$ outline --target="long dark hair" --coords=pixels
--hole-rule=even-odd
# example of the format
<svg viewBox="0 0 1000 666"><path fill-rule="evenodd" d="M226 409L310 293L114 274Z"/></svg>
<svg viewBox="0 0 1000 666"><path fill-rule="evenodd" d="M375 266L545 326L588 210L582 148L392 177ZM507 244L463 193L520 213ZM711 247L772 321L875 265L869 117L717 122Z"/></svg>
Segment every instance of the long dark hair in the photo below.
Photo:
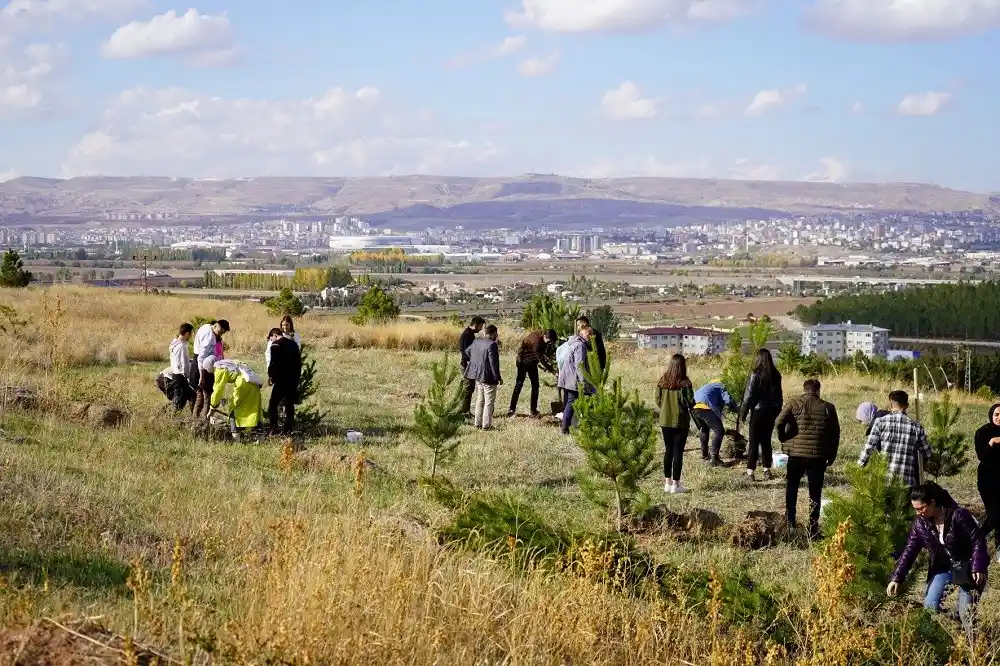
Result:
<svg viewBox="0 0 1000 666"><path fill-rule="evenodd" d="M680 354L674 354L671 358L668 366L658 383L659 388L670 390L675 390L693 387L687 375L686 360L684 356Z"/></svg>
<svg viewBox="0 0 1000 666"><path fill-rule="evenodd" d="M282 318L280 323L288 323L289 333L295 333L294 325L292 317L288 315L284 315Z"/></svg>
<svg viewBox="0 0 1000 666"><path fill-rule="evenodd" d="M922 502L926 504L934 503L937 507L948 507L956 503L948 491L934 482L925 482L924 484L913 487L910 494L910 500Z"/></svg>
<svg viewBox="0 0 1000 666"><path fill-rule="evenodd" d="M775 386L781 382L781 375L775 365L770 351L765 348L760 348L756 354L753 363L752 372L756 374L761 385L771 387Z"/></svg>

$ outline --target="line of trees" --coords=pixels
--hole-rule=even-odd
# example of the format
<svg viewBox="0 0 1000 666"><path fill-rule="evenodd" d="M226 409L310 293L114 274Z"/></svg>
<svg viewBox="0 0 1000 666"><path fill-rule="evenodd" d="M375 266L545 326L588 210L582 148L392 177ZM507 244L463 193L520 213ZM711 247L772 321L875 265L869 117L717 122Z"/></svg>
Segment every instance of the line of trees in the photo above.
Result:
<svg viewBox="0 0 1000 666"><path fill-rule="evenodd" d="M443 265L444 258L442 254L422 255L415 255L407 254L400 248L386 248L385 250L363 251L357 251L349 254L350 265L359 267L366 271L382 273L407 273L413 268L424 268Z"/></svg>
<svg viewBox="0 0 1000 666"><path fill-rule="evenodd" d="M977 284L967 283L913 287L893 292L834 296L808 306L799 306L794 314L806 324L837 323L849 320L858 323L869 323L889 329L895 337L909 337L976 339L993 339L1000 336L1000 282L989 281Z"/></svg>
<svg viewBox="0 0 1000 666"><path fill-rule="evenodd" d="M250 273L218 274L213 271L206 271L204 275L204 287L213 289L260 290L278 291L288 288L298 291L317 292L327 287L345 287L353 283L353 279L348 269L337 266L331 267L307 268L296 268L293 276L268 273Z"/></svg>

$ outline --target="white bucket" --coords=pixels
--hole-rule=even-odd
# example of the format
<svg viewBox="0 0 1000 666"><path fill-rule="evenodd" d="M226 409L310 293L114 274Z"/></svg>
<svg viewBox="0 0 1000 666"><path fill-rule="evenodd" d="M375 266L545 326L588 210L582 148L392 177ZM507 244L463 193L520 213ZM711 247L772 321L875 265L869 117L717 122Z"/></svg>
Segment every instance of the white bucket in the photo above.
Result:
<svg viewBox="0 0 1000 666"><path fill-rule="evenodd" d="M787 467L788 459L788 455L783 453L775 453L773 456L773 468L783 468Z"/></svg>
<svg viewBox="0 0 1000 666"><path fill-rule="evenodd" d="M360 442L363 436L363 433L358 431L348 431L346 434L346 438L348 442L355 443Z"/></svg>

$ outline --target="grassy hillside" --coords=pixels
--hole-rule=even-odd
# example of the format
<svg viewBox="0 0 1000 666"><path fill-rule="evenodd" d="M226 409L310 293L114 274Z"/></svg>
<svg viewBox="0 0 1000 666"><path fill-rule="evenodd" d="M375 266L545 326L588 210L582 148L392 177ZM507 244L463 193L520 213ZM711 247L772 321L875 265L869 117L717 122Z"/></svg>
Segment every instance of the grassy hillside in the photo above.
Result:
<svg viewBox="0 0 1000 666"><path fill-rule="evenodd" d="M736 570L747 573L759 588L777 584L783 591L781 614L796 630L797 655L787 656L763 634L728 625L711 601L706 607L683 597L619 593L589 576L513 570L505 553L473 553L440 546L434 534L453 514L423 491L417 480L429 471L429 454L409 433L413 407L427 387L431 363L455 345L458 329L418 324L365 331L335 317L305 316L296 326L319 362L320 401L330 416L331 432L295 454L275 442L259 445L207 442L168 415L152 380L166 363L165 348L177 324L196 315L226 316L233 325L229 355L262 367L264 334L273 324L261 306L75 289L3 292L0 301L17 311L8 327L9 352L0 361L3 384L32 388L42 400L42 409L27 411L6 404L0 423L0 653L21 649L21 663L37 663L44 651L91 651L109 661L140 658L144 644L173 659L202 663L209 647L221 663L426 663L649 664L865 663L815 655L842 647L855 626L887 626L920 597L888 603L868 620L847 609L830 611L820 623L812 613L817 599L824 599L823 572L837 554L816 560L820 548L794 542L751 553L731 547L726 531L700 534L657 528L639 535L637 544L663 563L721 578ZM501 419L497 430L484 435L466 427L456 461L443 471L458 488L502 496L532 509L548 524L562 529L606 530L610 514L585 500L574 477L584 461L580 450L549 421ZM783 511L783 478L753 484L737 469L710 469L699 461L691 438L683 475L690 495L666 496L655 478L646 490L674 512L710 508L732 526L751 509ZM857 457L863 432L852 416L859 401L882 398L890 388L854 375L825 380L824 396L837 404L845 428L841 457L828 476L828 486L845 490L844 463ZM612 349L612 373L650 400L666 356ZM130 416L124 428L102 428L73 421L64 407L82 400L123 406ZM517 333L503 326L505 384L499 389L498 412L505 412L514 378L513 355ZM988 403L962 396L961 428L970 434L985 419ZM978 504L973 467L947 484L961 503ZM899 664L927 664L925 647L896 638ZM1000 615L996 594L989 590L982 605L985 627L995 627ZM719 369L710 364L693 364L696 381L707 380ZM348 428L364 432L362 448L344 441ZM104 649L65 630L103 639ZM788 377L786 393L793 394L802 377ZM803 489L799 514L809 511Z"/></svg>

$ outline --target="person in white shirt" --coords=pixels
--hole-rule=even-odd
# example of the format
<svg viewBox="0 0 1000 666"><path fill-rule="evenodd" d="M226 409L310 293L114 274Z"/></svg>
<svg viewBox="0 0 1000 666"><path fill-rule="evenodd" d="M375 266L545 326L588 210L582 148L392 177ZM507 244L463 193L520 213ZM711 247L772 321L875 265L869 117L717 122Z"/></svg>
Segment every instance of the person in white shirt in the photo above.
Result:
<svg viewBox="0 0 1000 666"><path fill-rule="evenodd" d="M279 327L284 337L294 341L301 351L302 343L301 335L295 332L292 316L286 315L281 318ZM265 368L270 367L271 349L273 342L269 337L265 350Z"/></svg>
<svg viewBox="0 0 1000 666"><path fill-rule="evenodd" d="M214 370L203 368L203 360L209 357L214 357L216 344L230 329L229 322L225 320L217 320L205 324L198 329L194 339L194 361L199 370L198 390L194 408L194 416L198 417L203 415L208 416L210 412L210 401L214 386Z"/></svg>

